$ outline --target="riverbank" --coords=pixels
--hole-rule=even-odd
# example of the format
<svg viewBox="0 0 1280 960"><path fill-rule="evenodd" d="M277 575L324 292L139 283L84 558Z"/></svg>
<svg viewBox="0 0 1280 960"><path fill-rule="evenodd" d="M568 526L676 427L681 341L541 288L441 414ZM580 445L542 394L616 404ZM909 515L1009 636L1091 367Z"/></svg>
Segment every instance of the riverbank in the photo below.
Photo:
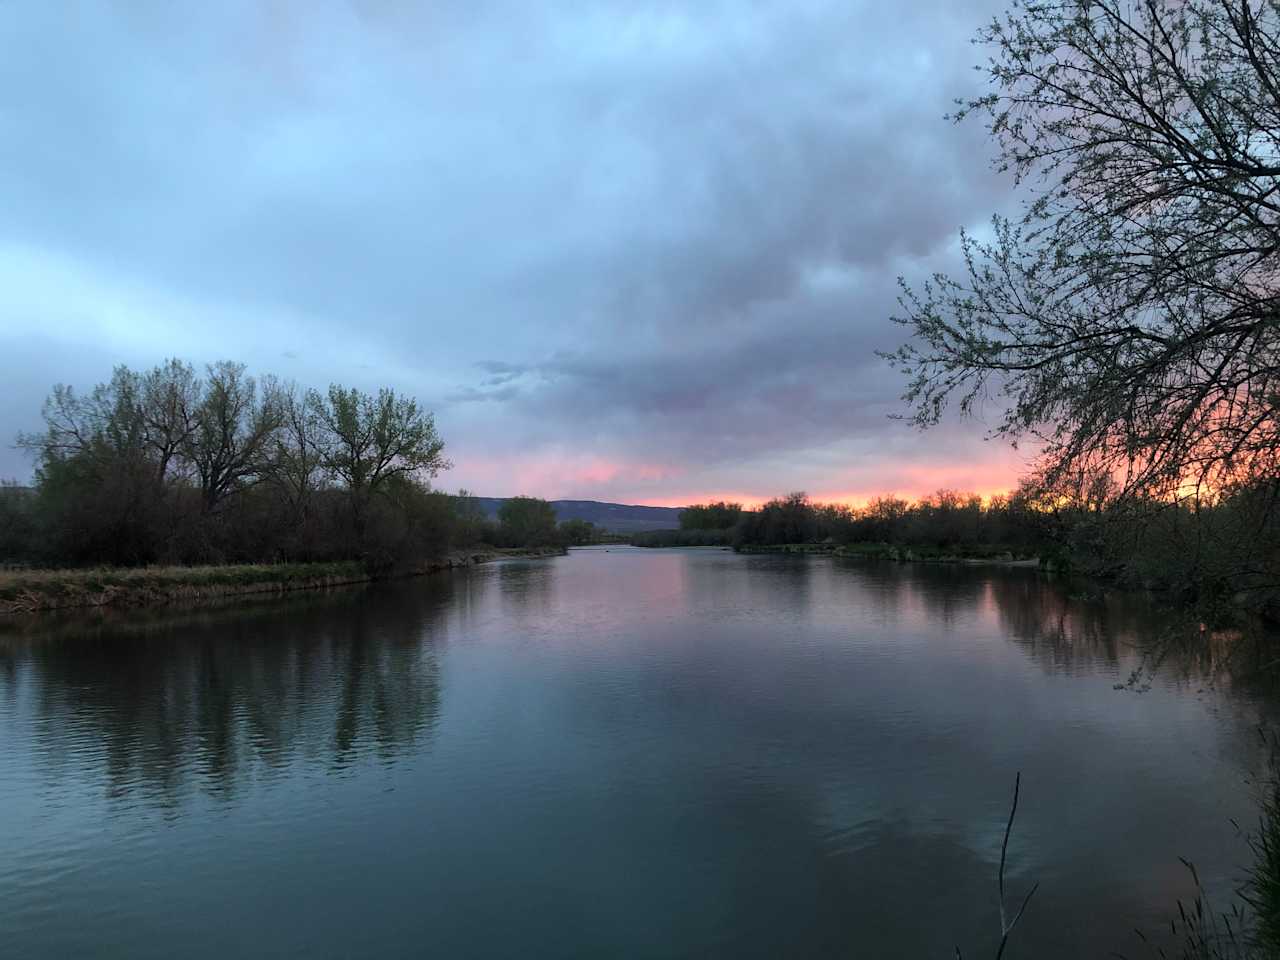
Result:
<svg viewBox="0 0 1280 960"><path fill-rule="evenodd" d="M57 570L0 570L0 614L19 614L92 607L140 607L217 599L241 595L275 594L370 582L380 579L420 576L505 558L563 555L563 547L505 549L487 548L456 552L392 574L373 574L360 562L260 564L183 567L104 568Z"/></svg>
<svg viewBox="0 0 1280 960"><path fill-rule="evenodd" d="M743 545L735 548L739 553L756 553L819 554L851 559L868 559L904 562L976 564L1028 567L1042 567L1041 561L1037 556L1021 555L1003 545L983 546L958 551L950 548L923 546L910 547L879 543L838 544L834 543L805 543L773 545Z"/></svg>

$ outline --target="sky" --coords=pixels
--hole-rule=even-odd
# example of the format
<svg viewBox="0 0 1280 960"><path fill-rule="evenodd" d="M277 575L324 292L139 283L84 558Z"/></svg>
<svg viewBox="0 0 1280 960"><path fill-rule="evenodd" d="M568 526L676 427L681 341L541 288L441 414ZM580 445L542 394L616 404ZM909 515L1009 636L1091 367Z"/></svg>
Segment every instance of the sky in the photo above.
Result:
<svg viewBox="0 0 1280 960"><path fill-rule="evenodd" d="M395 387L432 409L454 467L435 481L447 490L676 505L725 496L750 503L793 490L853 503L884 492L915 496L943 487L993 492L1013 487L1027 456L985 436L999 409L924 432L896 419L904 381L875 352L898 345L897 282L957 268L958 234L1011 207L1012 183L991 170L992 146L979 120L956 125L943 118L956 98L982 92L981 51L968 38L1000 5L988 2L819 0L775 2L401 2L397 0L44 3L17 0L0 8L0 477L29 478L32 465L11 438L40 426L40 402L55 382L87 389L121 363L143 369L174 355L198 364L229 358L308 386Z"/></svg>

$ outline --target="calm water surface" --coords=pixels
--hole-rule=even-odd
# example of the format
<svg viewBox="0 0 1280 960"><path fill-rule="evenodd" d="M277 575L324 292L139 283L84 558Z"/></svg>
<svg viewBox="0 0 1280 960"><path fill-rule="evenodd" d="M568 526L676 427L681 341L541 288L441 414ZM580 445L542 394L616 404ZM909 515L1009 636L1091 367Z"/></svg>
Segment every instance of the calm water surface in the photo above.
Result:
<svg viewBox="0 0 1280 960"><path fill-rule="evenodd" d="M1254 818L1246 778L1259 762L1257 726L1269 701L1177 654L1121 691L1161 624L1158 612L1133 600L1079 600L1030 571L852 563L816 558L617 548L580 550L565 558L505 562L447 576L239 607L27 624L0 634L0 944L10 957L438 956L443 957L947 957L989 955L998 930L995 873L1014 772L1023 771L1023 794L1007 878L1013 895L1041 881L1009 955L1043 958L1140 954L1133 927L1157 933L1190 885L1179 855L1194 860L1215 892L1228 890L1248 852L1231 822Z"/></svg>

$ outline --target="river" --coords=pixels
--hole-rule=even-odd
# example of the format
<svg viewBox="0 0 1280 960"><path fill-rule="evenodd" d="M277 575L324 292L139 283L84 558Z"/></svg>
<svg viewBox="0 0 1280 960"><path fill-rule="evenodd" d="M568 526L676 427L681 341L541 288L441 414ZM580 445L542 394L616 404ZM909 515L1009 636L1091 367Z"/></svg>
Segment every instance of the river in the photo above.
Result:
<svg viewBox="0 0 1280 960"><path fill-rule="evenodd" d="M567 557L508 561L426 578L236 605L13 621L0 629L0 941L10 956L871 957L989 957L1000 932L995 877L1015 773L1023 778L1006 879L1011 908L1035 881L1040 884L1005 957L1143 955L1134 927L1157 939L1192 883L1178 857L1189 858L1222 906L1249 853L1237 827L1256 818L1248 782L1262 760L1258 726L1272 715L1271 698L1215 665L1215 649L1157 654L1171 619L1142 597L1083 595L1034 571L618 547L574 550Z"/></svg>

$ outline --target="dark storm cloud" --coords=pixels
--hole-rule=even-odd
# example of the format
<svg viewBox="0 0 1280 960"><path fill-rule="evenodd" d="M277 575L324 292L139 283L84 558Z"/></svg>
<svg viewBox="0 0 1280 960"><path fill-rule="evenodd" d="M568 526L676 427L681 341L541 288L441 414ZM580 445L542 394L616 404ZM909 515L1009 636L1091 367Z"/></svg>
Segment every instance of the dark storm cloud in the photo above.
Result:
<svg viewBox="0 0 1280 960"><path fill-rule="evenodd" d="M0 134L8 148L0 152L0 364L7 383L0 433L36 426L40 396L54 380L87 385L121 361L143 366L175 353L201 362L227 356L310 383L394 384L433 404L457 467L448 480L502 495L523 481L538 493L672 498L727 486L746 493L821 486L849 458L880 458L883 483L962 457L1005 464L1004 454L972 447L980 427L924 438L887 419L901 387L874 353L895 343L893 279L952 264L956 231L1007 205L1007 185L989 173L982 130L942 120L953 98L975 89L969 35L993 5L820 2L737 5L704 1L638 6L623 3L426 5L394 2L173 5L7 5L0 12ZM25 463L3 452L0 474L25 474Z"/></svg>

